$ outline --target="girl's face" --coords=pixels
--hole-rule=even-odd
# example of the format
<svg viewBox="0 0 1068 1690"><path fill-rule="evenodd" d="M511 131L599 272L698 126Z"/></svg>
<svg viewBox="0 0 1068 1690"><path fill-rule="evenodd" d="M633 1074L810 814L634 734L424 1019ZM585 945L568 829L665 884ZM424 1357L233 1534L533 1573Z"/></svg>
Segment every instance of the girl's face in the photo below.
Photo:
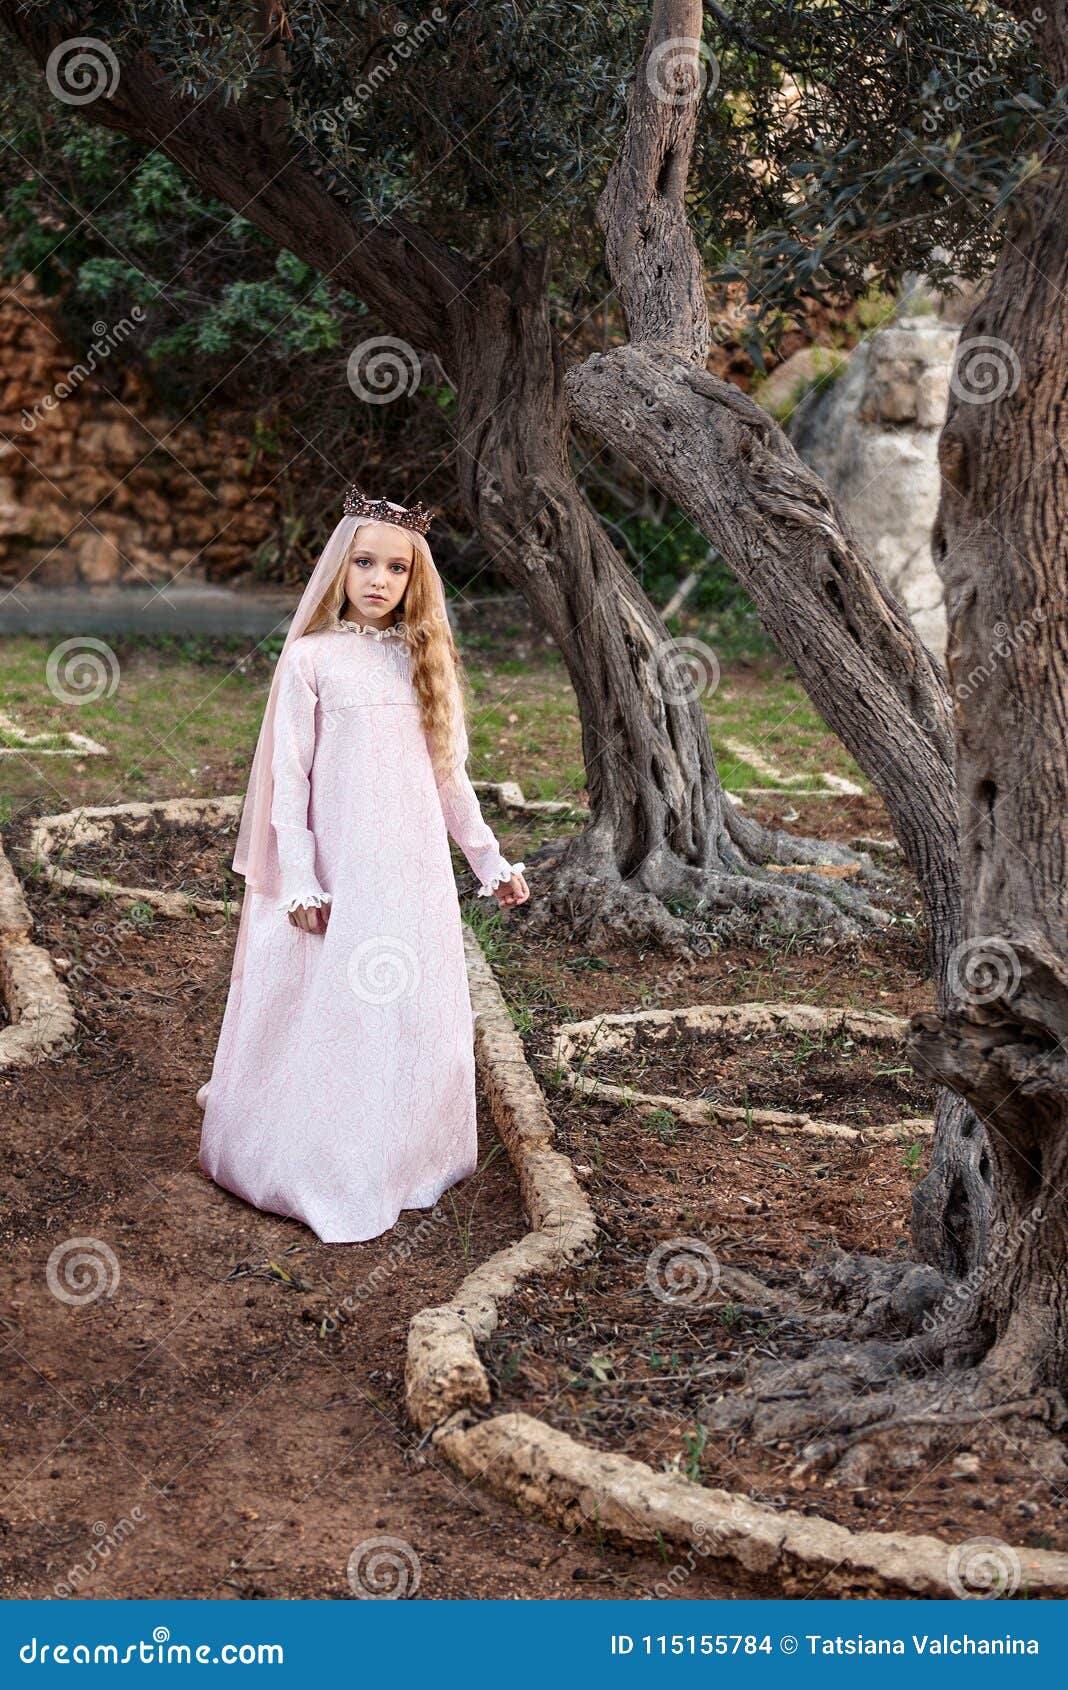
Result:
<svg viewBox="0 0 1068 1690"><path fill-rule="evenodd" d="M402 529L386 522L365 523L357 532L355 546L345 574L345 588L349 612L362 622L377 626L388 626L396 619L394 613L403 596L412 572L414 549L411 539Z"/></svg>

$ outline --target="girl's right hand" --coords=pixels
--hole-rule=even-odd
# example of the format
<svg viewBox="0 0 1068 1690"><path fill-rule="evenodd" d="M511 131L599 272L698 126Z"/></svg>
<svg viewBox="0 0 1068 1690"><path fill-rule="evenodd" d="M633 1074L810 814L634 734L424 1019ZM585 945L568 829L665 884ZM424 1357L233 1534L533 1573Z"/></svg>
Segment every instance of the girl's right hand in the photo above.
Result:
<svg viewBox="0 0 1068 1690"><path fill-rule="evenodd" d="M290 922L304 931L311 933L325 932L329 916L330 905L317 906L316 905L300 906L287 914Z"/></svg>

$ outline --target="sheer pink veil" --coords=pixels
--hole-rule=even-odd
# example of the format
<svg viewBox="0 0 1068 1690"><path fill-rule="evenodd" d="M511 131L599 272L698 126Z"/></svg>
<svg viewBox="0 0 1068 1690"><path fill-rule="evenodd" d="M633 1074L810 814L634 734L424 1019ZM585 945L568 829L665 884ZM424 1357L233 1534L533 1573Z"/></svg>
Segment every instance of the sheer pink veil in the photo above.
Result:
<svg viewBox="0 0 1068 1690"><path fill-rule="evenodd" d="M247 917L253 892L276 894L278 884L277 854L272 837L271 817L273 785L274 728L281 666L292 643L303 635L313 615L337 575L358 528L375 519L365 516L343 516L329 537L300 598L275 668L250 771L232 866L246 880L232 974L233 981L241 976L247 935ZM446 598L443 584L424 536L404 528L405 535L428 563L438 602L437 614L447 620ZM466 759L468 745L462 705L458 693L454 699L454 761ZM419 630L409 630L409 636L418 638ZM401 615L407 618L402 602Z"/></svg>

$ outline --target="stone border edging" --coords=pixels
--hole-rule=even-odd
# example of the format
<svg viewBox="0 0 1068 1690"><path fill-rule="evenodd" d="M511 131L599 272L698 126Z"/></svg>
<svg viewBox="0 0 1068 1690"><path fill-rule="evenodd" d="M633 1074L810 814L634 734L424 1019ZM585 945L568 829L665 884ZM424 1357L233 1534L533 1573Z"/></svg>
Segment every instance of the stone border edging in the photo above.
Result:
<svg viewBox="0 0 1068 1690"><path fill-rule="evenodd" d="M460 1472L538 1518L635 1544L671 1543L702 1557L735 1562L749 1572L773 1577L787 1594L803 1594L817 1585L825 1595L903 1595L944 1598L956 1596L948 1571L952 1546L930 1536L854 1531L817 1517L770 1509L743 1496L699 1486L677 1473L660 1473L630 1456L600 1451L525 1413L490 1414L491 1390L476 1344L498 1325L498 1306L520 1279L589 1257L599 1227L568 1158L553 1148L554 1126L493 972L466 921L464 937L475 1026L476 1057L496 1126L515 1169L532 1230L469 1273L449 1303L417 1312L409 1325L404 1394L412 1422ZM1015 1546L1027 1595L1068 1595L1068 1554Z"/></svg>
<svg viewBox="0 0 1068 1690"><path fill-rule="evenodd" d="M228 819L241 813L242 796L229 795L199 799L183 798L81 808L39 819L33 829L27 852L45 878L58 886L96 897L143 903L168 916L185 917L191 912L237 914L240 909L240 898L229 901L155 889L127 886L102 878L59 867L52 858L56 849L73 842L76 834L78 844L97 844L114 833L114 821L118 816L149 819L156 815L179 823Z"/></svg>
<svg viewBox="0 0 1068 1690"><path fill-rule="evenodd" d="M0 1069L30 1065L61 1053L69 1046L77 1026L68 988L57 977L49 951L32 941L33 919L16 874L0 843L0 994L10 1014L10 1024L0 1030Z"/></svg>
<svg viewBox="0 0 1068 1690"><path fill-rule="evenodd" d="M664 1109L688 1125L739 1124L769 1132L864 1142L894 1139L904 1135L933 1135L934 1125L932 1117L913 1118L861 1128L798 1112L720 1104L709 1098L693 1099L645 1092L590 1077L576 1070L571 1059L579 1052L586 1058L596 1049L618 1050L626 1046L631 1029L639 1025L664 1029L664 1036L675 1026L714 1033L728 1029L770 1035L785 1029L792 1032L848 1032L865 1041L895 1044L903 1039L909 1023L901 1017L799 1004L765 1002L730 1005L703 1004L679 1009L655 1009L602 1015L582 1022L562 1023L556 1030L551 1052L542 1061L560 1083L575 1093L636 1108L641 1115Z"/></svg>

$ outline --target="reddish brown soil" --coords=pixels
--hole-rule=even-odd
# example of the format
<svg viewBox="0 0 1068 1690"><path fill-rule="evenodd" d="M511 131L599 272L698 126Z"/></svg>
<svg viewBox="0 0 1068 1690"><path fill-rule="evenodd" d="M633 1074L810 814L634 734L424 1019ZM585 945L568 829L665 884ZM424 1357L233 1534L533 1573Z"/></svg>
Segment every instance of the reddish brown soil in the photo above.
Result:
<svg viewBox="0 0 1068 1690"><path fill-rule="evenodd" d="M128 1542L80 1588L80 1595L348 1597L347 1558L363 1539L386 1534L409 1542L421 1560L420 1597L640 1596L656 1590L669 1565L528 1521L420 1446L403 1410L406 1324L417 1309L450 1296L468 1268L527 1228L512 1171L484 1114L481 1171L443 1199L444 1223L419 1232L422 1213L368 1245L323 1246L300 1224L261 1214L211 1184L196 1167L200 1117L192 1096L208 1072L228 980L233 927L220 920L153 921L133 936L105 906L30 884L41 940L69 963L81 1033L68 1057L0 1079L5 1148L2 1246L12 1287L4 1331L4 1595L49 1595L91 1551L95 1527L145 1512ZM643 1280L647 1254L662 1239L696 1233L724 1260L781 1285L830 1247L903 1254L914 1168L907 1147L835 1145L685 1127L670 1135L626 1112L549 1091L551 1107L605 1229L597 1260L516 1295L487 1351L500 1407L525 1407L605 1448L626 1449L658 1465L681 1454L701 1415L703 1359L790 1344L789 1330L655 1301ZM561 933L536 944L524 936L522 910L508 918L493 960L536 1057L546 1052L557 1020L651 1005L784 999L908 1013L930 1005L914 889L894 871L901 927L848 947L730 945L691 968L627 949L593 955ZM792 1477L786 1452L707 1446L694 1463L701 1479L864 1527L929 1529L951 1542L982 1534L1038 1544L1061 1540L1056 1499L995 1432L981 1468L949 1458L923 1477L889 1475L878 1489L844 1492ZM86 1236L107 1243L122 1270L115 1294L72 1308L49 1291L45 1268L56 1244ZM784 800L807 832L888 832L872 800L824 803ZM775 1589L699 1562L675 1592L690 1598L776 1594ZM154 879L132 840L124 853L145 885ZM346 1296L359 1298L358 1320L330 1320ZM191 872L180 856L156 862L156 875Z"/></svg>
<svg viewBox="0 0 1068 1690"><path fill-rule="evenodd" d="M665 1034L639 1022L626 1049L604 1052L594 1047L582 1068L586 1075L646 1092L696 1099L705 1097L731 1106L803 1112L861 1128L932 1113L935 1089L915 1074L896 1045L877 1044L840 1033L816 1034L719 1032L711 1036L699 1029L673 1028Z"/></svg>
<svg viewBox="0 0 1068 1690"><path fill-rule="evenodd" d="M237 817L215 825L204 823L179 826L162 818L118 818L114 820L112 836L98 844L75 844L59 853L56 860L65 869L112 880L118 884L171 892L184 892L200 898L240 898L241 880L229 870L237 837Z"/></svg>
<svg viewBox="0 0 1068 1690"><path fill-rule="evenodd" d="M1017 1444L995 1424L980 1438L967 1426L954 1449L921 1472L887 1473L876 1486L838 1488L819 1473L795 1477L796 1451L712 1438L701 1448L700 1416L712 1385L701 1371L717 1361L806 1354L807 1345L792 1322L740 1313L722 1294L703 1307L667 1303L654 1296L644 1277L650 1252L665 1240L698 1237L724 1265L745 1270L772 1286L794 1288L802 1271L837 1249L907 1259L910 1203L915 1182L926 1169L927 1146L812 1141L715 1126L691 1127L553 1089L547 1061L554 1022L643 1007L779 999L908 1013L931 1005L919 926L828 951L788 943L768 951L729 946L690 970L624 951L593 959L565 940L530 953L519 940L497 964L506 992L524 1005L532 1027L526 1044L548 1092L560 1144L578 1168L604 1233L594 1261L518 1290L484 1353L494 1379L494 1408L531 1412L602 1449L626 1452L659 1468L677 1463L704 1483L742 1492L771 1506L818 1514L854 1528L927 1532L953 1544L981 1534L1036 1547L1063 1546L1065 1494L1044 1479ZM749 1086L753 1105L766 1102L765 1080L789 1103L780 1065L791 1062L788 1047L745 1052L717 1036L704 1056L688 1044L673 1062L659 1058L650 1090L689 1091L706 1077ZM905 1077L908 1105L924 1113L930 1098L915 1079ZM856 831L886 831L885 817L869 815ZM593 1057L588 1072L607 1075L608 1065ZM839 1068L833 1083L840 1097L846 1091Z"/></svg>
<svg viewBox="0 0 1068 1690"><path fill-rule="evenodd" d="M200 1119L193 1093L208 1073L228 983L233 929L218 920L157 920L134 934L100 903L30 884L40 940L67 961L81 1030L71 1054L33 1069L0 1074L4 1150L0 1231L7 1286L0 1322L3 1489L1 1594L46 1597L77 1578L104 1530L133 1533L76 1588L81 1596L346 1598L349 1554L364 1539L386 1535L407 1541L420 1559L419 1597L642 1597L665 1575L661 1557L611 1548L525 1518L421 1446L403 1408L403 1374L408 1321L419 1308L449 1298L471 1266L527 1230L513 1174L483 1111L482 1168L441 1200L441 1222L419 1232L427 1213L410 1211L390 1234L364 1245L324 1246L301 1224L262 1214L212 1184L196 1166ZM45 1274L52 1249L74 1237L98 1240L114 1252L120 1275L112 1293L75 1307L53 1296ZM699 1562L685 1582L686 1596L773 1595L768 1587ZM342 1323L328 1318L347 1297L355 1298L356 1318Z"/></svg>

